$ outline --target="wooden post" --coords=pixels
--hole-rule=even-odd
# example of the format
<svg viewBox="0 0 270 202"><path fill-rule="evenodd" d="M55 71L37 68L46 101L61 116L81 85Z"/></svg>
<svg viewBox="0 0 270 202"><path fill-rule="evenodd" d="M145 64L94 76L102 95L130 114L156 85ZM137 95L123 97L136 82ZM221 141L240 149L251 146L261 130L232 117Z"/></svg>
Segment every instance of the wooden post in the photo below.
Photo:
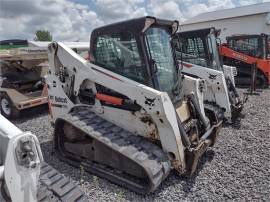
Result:
<svg viewBox="0 0 270 202"><path fill-rule="evenodd" d="M257 67L255 62L253 65L252 63L251 74L251 90L250 88L251 93L255 92L256 90L256 82L257 78L256 80L257 74Z"/></svg>

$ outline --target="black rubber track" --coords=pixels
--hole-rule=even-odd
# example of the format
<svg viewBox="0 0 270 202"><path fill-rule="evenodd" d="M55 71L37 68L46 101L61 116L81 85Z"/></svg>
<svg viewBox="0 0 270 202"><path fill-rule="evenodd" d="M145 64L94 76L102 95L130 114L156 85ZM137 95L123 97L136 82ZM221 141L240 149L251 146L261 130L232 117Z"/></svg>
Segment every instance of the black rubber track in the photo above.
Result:
<svg viewBox="0 0 270 202"><path fill-rule="evenodd" d="M41 165L41 170L39 182L39 187L37 197L37 201L42 202L60 202L58 201L67 202L86 202L88 201L86 197L82 191L80 190L79 186L74 184L71 180L70 178L66 177L62 174L61 174L55 169L43 161Z"/></svg>
<svg viewBox="0 0 270 202"><path fill-rule="evenodd" d="M55 131L54 133L56 150L60 158L70 164L77 167L83 166L85 170L119 185L141 194L145 194L154 191L169 174L171 167L170 161L167 155L161 148L145 138L131 133L100 117L88 109L84 108L83 109L77 110L58 119L55 124ZM63 124L70 124L78 130L86 134L97 141L118 154L120 156L130 160L144 170L146 177L145 179L139 179L127 172L104 165L105 164L90 161L71 154L63 149L63 144L59 137L63 136Z"/></svg>

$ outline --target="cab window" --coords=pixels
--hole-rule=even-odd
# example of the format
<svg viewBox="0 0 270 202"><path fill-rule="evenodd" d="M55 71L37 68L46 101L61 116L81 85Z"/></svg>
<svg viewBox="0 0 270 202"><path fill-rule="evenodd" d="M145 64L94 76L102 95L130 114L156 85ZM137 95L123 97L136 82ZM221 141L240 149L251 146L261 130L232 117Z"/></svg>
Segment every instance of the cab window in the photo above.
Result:
<svg viewBox="0 0 270 202"><path fill-rule="evenodd" d="M95 42L94 52L93 56L96 64L114 72L123 76L141 83L145 84L146 70L139 53L137 42L135 37L132 33L128 32L118 32L120 33L115 33L98 36Z"/></svg>
<svg viewBox="0 0 270 202"><path fill-rule="evenodd" d="M235 50L242 53L246 54L250 56L256 57L260 57L262 53L261 53L259 45L259 38L257 37L254 37L250 38L244 38L234 39L230 41L229 45Z"/></svg>
<svg viewBox="0 0 270 202"><path fill-rule="evenodd" d="M203 40L201 38L197 37L193 38L183 38L179 41L174 41L176 42L178 47L178 51L176 53L177 59L181 60L182 59L183 61L195 64L202 66L207 66L206 59L205 61L206 56L204 48Z"/></svg>

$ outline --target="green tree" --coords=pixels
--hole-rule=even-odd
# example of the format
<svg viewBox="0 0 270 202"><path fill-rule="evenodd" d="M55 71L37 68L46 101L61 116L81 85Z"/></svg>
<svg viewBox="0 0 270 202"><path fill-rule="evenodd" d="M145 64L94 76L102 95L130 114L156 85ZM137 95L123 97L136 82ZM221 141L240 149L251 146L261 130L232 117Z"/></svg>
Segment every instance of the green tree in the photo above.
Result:
<svg viewBox="0 0 270 202"><path fill-rule="evenodd" d="M36 41L52 41L52 36L49 31L45 30L37 30L36 33L36 35L34 39Z"/></svg>

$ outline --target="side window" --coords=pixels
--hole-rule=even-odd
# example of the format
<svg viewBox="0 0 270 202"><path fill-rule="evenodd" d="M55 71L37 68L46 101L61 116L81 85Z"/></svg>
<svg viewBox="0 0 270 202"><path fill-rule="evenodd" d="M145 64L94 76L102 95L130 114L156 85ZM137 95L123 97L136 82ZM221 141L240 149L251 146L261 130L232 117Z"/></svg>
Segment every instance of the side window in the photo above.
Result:
<svg viewBox="0 0 270 202"><path fill-rule="evenodd" d="M129 32L118 32L120 33L115 33L104 35L98 36L95 43L95 52L94 50L95 63L103 67L116 73L136 81L141 83L145 83L146 71L145 67L141 59L138 48L136 38Z"/></svg>

